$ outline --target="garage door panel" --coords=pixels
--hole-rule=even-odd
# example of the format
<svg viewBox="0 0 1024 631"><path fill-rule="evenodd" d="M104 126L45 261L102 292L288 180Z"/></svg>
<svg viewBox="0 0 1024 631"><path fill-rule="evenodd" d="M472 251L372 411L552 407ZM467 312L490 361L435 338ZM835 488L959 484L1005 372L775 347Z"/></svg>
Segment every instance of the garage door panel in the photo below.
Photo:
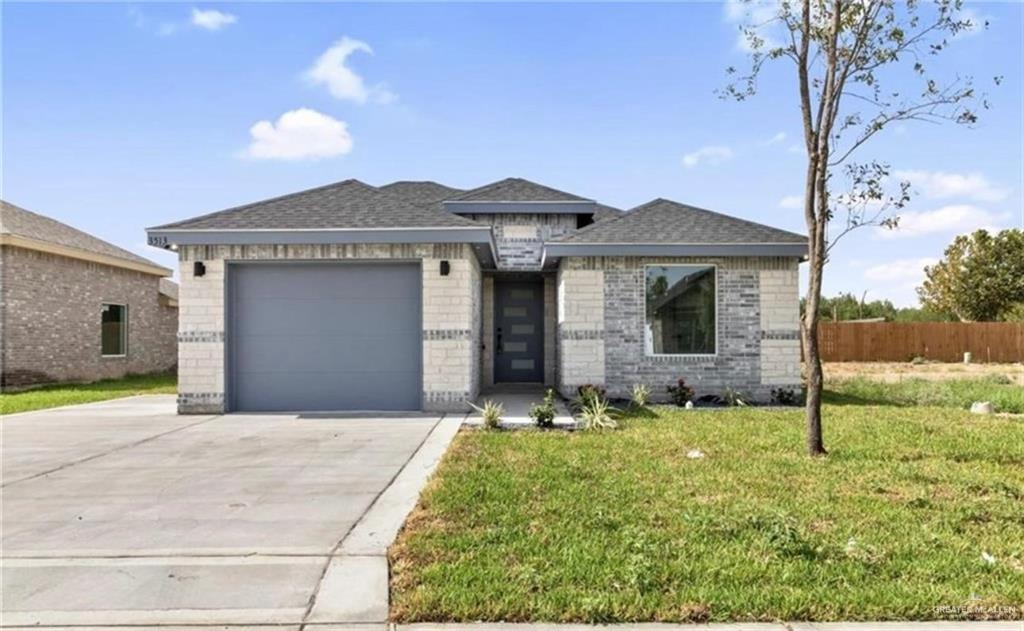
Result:
<svg viewBox="0 0 1024 631"><path fill-rule="evenodd" d="M307 370L309 366L323 366L326 371L333 365L346 365L351 358L339 357L340 352L358 359L361 369L376 371L401 368L403 362L409 362L409 346L416 343L419 336L390 334L364 335L364 337L317 335L295 335L247 336L239 339L235 359L240 367L276 365L277 369L292 371ZM408 368L418 371L418 361Z"/></svg>
<svg viewBox="0 0 1024 631"><path fill-rule="evenodd" d="M231 265L228 282L231 304L229 331L230 390L233 409L255 411L346 410L415 410L421 407L422 376L421 271L417 264L325 263L256 264Z"/></svg>
<svg viewBox="0 0 1024 631"><path fill-rule="evenodd" d="M411 331L418 334L420 329L418 318L419 303L408 299L378 300L355 299L317 300L270 299L259 299L260 304L239 315L245 318L244 330L246 335L271 335L286 332L302 332L313 331L319 333L341 335L352 333L353 327L369 321L375 322L380 329L391 331ZM411 322L410 313L417 314L416 322Z"/></svg>
<svg viewBox="0 0 1024 631"><path fill-rule="evenodd" d="M420 397L419 390L420 376L418 371L377 373L369 371L347 372L333 372L310 371L292 373L296 379L283 384L277 372L239 372L239 400L244 401L247 409L257 411L403 410L414 410L420 408ZM382 378L386 380L391 393L391 406L381 407L379 393ZM345 393L343 399L338 396L339 392Z"/></svg>

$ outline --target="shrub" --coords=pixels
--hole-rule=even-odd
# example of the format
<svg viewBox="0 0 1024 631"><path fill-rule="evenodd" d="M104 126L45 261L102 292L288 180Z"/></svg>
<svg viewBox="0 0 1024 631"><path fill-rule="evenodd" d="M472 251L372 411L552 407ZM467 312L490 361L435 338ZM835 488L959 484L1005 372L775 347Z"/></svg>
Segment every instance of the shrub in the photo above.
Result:
<svg viewBox="0 0 1024 631"><path fill-rule="evenodd" d="M504 413L503 404L491 400L486 400L482 408L472 403L469 403L470 406L481 414L484 427L488 429L497 429L500 425L502 417Z"/></svg>
<svg viewBox="0 0 1024 631"><path fill-rule="evenodd" d="M577 387L577 401L581 403L593 398L606 399L607 392L605 388L594 384L585 384Z"/></svg>
<svg viewBox="0 0 1024 631"><path fill-rule="evenodd" d="M542 403L533 405L530 410L529 415L539 428L550 428L554 426L554 420L556 413L554 402L554 398L555 394L554 389L547 389Z"/></svg>
<svg viewBox="0 0 1024 631"><path fill-rule="evenodd" d="M631 401L636 407L643 408L649 403L651 393L649 387L640 383L636 383L631 390Z"/></svg>
<svg viewBox="0 0 1024 631"><path fill-rule="evenodd" d="M692 387L687 386L684 379L680 378L675 385L671 385L666 388L674 404L680 407L684 407L686 403L692 400L694 395L694 391Z"/></svg>
<svg viewBox="0 0 1024 631"><path fill-rule="evenodd" d="M582 423L582 428L586 430L593 430L614 429L618 427L618 423L611 415L618 411L610 405L607 400L601 397L592 396L583 401L579 409L578 413Z"/></svg>
<svg viewBox="0 0 1024 631"><path fill-rule="evenodd" d="M985 377L986 381L996 385L1011 385L1015 382L1008 376L1004 374L998 373L994 374L990 374Z"/></svg>
<svg viewBox="0 0 1024 631"><path fill-rule="evenodd" d="M799 405L801 397L794 388L783 388L776 388L771 391L771 401L775 404L785 406L792 406Z"/></svg>
<svg viewBox="0 0 1024 631"><path fill-rule="evenodd" d="M746 406L745 395L744 395L738 391L731 388L726 388L722 398L726 405L732 407L739 407Z"/></svg>

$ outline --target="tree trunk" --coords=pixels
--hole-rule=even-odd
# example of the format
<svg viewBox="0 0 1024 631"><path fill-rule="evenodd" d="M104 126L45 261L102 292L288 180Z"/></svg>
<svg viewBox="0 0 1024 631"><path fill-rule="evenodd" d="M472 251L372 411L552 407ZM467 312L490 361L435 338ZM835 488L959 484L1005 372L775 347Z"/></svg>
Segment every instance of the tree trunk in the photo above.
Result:
<svg viewBox="0 0 1024 631"><path fill-rule="evenodd" d="M806 436L808 453L812 456L820 456L828 454L824 446L822 429L821 400L823 385L823 373L820 358L818 339L818 318L807 318L801 327L803 336L804 362L807 373L806 415Z"/></svg>

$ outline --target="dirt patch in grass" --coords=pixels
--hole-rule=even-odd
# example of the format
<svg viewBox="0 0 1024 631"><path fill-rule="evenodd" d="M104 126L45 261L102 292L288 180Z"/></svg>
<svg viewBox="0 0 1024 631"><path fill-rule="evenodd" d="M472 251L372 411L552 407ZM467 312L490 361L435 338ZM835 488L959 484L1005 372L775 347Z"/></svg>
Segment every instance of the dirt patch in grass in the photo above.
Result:
<svg viewBox="0 0 1024 631"><path fill-rule="evenodd" d="M899 382L910 378L934 381L941 381L961 379L983 378L995 375L1005 375L1010 382L1024 386L1024 364L973 364L951 363L925 363L921 364L884 362L871 363L849 362L831 362L824 364L823 369L827 380L842 380L861 377L888 383Z"/></svg>

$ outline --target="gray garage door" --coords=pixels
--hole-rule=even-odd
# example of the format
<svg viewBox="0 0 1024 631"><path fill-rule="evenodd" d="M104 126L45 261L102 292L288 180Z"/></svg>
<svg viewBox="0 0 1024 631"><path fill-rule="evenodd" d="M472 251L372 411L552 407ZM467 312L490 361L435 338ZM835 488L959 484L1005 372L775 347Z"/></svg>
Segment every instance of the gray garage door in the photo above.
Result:
<svg viewBox="0 0 1024 631"><path fill-rule="evenodd" d="M421 408L421 275L419 265L404 263L298 263L290 264L232 264L229 271L229 392L232 410L249 411L402 410L416 410Z"/></svg>

